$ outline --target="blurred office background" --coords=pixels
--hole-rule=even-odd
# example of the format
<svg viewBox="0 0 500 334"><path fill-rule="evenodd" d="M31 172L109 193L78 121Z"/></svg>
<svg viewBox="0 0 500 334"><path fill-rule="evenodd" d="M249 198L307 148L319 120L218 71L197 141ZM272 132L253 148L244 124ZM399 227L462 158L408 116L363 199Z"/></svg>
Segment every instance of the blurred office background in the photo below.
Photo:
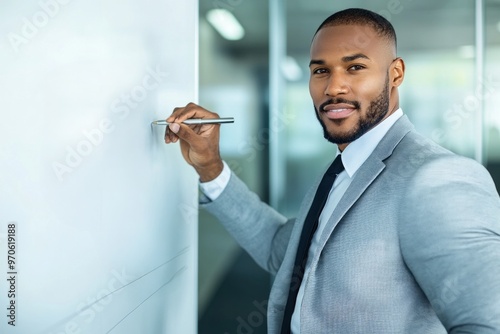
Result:
<svg viewBox="0 0 500 334"><path fill-rule="evenodd" d="M363 7L379 13L391 21L398 35L398 53L406 62L406 78L401 90L402 108L420 132L453 151L480 161L488 168L500 190L500 0L378 0L374 1L348 0L288 0L253 1L249 0L200 0L200 104L224 116L234 116L236 121L232 126L221 126L221 153L232 168L263 199L288 216L295 215L302 197L312 181L332 158L336 148L323 139L322 130L316 119L308 91L308 75L309 47L313 34L321 22L333 12L350 7ZM250 259L212 217L202 211L199 226L199 333L266 333L264 309L272 279ZM230 27L226 38L214 28L218 15L232 14L242 27Z"/></svg>

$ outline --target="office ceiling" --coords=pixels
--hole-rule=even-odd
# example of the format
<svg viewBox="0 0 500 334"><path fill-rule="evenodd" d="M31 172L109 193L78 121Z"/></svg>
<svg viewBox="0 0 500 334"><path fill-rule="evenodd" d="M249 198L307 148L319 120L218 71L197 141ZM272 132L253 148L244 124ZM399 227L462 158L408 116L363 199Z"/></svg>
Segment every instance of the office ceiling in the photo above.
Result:
<svg viewBox="0 0 500 334"><path fill-rule="evenodd" d="M378 0L371 1L361 0L345 0L341 1L327 0L287 0L286 5L287 37L287 54L300 58L308 55L311 38L318 25L333 12L350 7L360 7L370 9L387 17L395 27L398 36L399 52L409 52L414 50L458 48L462 45L474 45L474 24L475 20L474 11L475 2L471 0ZM200 16L204 18L207 11L214 8L225 8L231 11L241 23L245 29L246 33L244 39L237 41L228 41L221 38L220 43L225 50L235 56L248 57L259 57L267 55L268 51L269 19L268 1L260 0L200 0ZM487 0L486 13L487 30L486 37L488 44L500 45L500 0ZM400 4L391 8L391 3Z"/></svg>

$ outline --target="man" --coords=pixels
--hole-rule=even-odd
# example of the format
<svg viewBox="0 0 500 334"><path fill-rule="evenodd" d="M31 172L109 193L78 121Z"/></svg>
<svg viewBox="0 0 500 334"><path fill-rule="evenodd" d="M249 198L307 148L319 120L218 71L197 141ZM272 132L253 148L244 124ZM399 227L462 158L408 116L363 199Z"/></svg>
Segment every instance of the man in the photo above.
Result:
<svg viewBox="0 0 500 334"><path fill-rule="evenodd" d="M276 275L268 306L268 333L500 333L500 200L490 176L482 166L469 159L459 157L419 135L399 107L398 88L403 81L405 68L403 60L396 55L396 37L392 25L380 15L361 9L350 9L331 15L319 28L311 44L310 91L317 117L323 128L325 138L337 145L340 156L332 165L339 170L326 173L321 182L317 180L305 198L296 219L287 219L262 202L231 172L219 156L219 129L217 125L205 125L192 128L179 122L189 118L214 118L218 116L194 104L175 109L167 121L172 122L165 135L166 143L180 141L183 156L200 175L203 207L214 214L261 266Z"/></svg>

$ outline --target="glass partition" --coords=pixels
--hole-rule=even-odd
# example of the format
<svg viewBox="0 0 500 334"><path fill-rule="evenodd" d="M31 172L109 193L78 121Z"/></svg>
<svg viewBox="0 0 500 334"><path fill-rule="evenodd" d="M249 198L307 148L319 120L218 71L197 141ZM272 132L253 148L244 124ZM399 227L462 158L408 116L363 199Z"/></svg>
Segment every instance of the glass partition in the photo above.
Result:
<svg viewBox="0 0 500 334"><path fill-rule="evenodd" d="M500 104L500 1L488 0L485 5L485 71L483 88L485 107L485 146L486 166L492 175L497 187L500 192L500 112L499 108Z"/></svg>

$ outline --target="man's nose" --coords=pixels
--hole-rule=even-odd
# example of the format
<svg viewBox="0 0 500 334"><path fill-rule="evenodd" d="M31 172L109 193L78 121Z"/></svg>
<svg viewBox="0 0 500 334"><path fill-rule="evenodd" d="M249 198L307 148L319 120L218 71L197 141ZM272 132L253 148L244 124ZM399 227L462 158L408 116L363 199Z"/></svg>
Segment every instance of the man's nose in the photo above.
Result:
<svg viewBox="0 0 500 334"><path fill-rule="evenodd" d="M345 94L349 91L348 86L345 76L339 73L332 73L328 80L327 85L325 88L325 92L324 93L325 95L333 97L338 95Z"/></svg>

